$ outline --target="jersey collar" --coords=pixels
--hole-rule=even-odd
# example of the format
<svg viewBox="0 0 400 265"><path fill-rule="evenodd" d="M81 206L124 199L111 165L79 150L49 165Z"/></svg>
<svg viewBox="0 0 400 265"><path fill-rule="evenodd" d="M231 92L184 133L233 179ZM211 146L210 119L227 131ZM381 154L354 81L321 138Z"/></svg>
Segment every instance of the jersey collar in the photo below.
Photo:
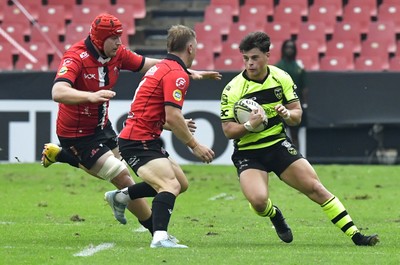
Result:
<svg viewBox="0 0 400 265"><path fill-rule="evenodd" d="M88 50L100 63L104 64L110 61L112 59L107 57L106 58L102 57L101 54L98 53L94 47L94 46L91 41L89 35L85 40L85 45Z"/></svg>
<svg viewBox="0 0 400 265"><path fill-rule="evenodd" d="M179 65L180 64L183 69L190 75L192 74L188 71L188 70L186 66L180 57L177 56L173 54L169 53L168 53L165 59L170 60L176 61Z"/></svg>

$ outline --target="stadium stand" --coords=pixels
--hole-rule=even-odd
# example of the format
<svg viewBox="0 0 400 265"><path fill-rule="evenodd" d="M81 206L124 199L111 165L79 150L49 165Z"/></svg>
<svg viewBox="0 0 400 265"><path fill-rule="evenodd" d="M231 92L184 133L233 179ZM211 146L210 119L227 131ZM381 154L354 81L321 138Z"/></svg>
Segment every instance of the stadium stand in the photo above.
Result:
<svg viewBox="0 0 400 265"><path fill-rule="evenodd" d="M336 9L335 6L331 5L320 5L318 6L314 4L314 5L310 6L309 12L308 19L309 22L318 23L323 23L324 27L325 34L332 34L334 30L334 26L336 23L336 12L335 14Z"/></svg>
<svg viewBox="0 0 400 265"><path fill-rule="evenodd" d="M334 6L335 10L334 12L337 18L338 17L342 17L343 15L343 7L342 0L314 0L313 4L313 6L318 7L320 7L330 5Z"/></svg>
<svg viewBox="0 0 400 265"><path fill-rule="evenodd" d="M274 0L246 0L243 6L240 7L252 8L250 7L256 7L262 9L260 10L265 10L265 12L264 14L268 16L273 16L274 12Z"/></svg>
<svg viewBox="0 0 400 265"><path fill-rule="evenodd" d="M356 57L355 60L355 70L362 71L378 71L387 70L389 66L389 62L388 58L376 56L360 55L360 57Z"/></svg>
<svg viewBox="0 0 400 265"><path fill-rule="evenodd" d="M340 55L329 55L322 57L320 60L320 69L318 70L327 71L349 71L354 70L354 64L353 59L346 56Z"/></svg>
<svg viewBox="0 0 400 265"><path fill-rule="evenodd" d="M273 22L278 22L280 23L285 22L289 22L290 24L290 31L288 31L292 34L298 34L300 26L302 22L301 6L300 5L296 5L286 6L282 4L276 6L274 11Z"/></svg>
<svg viewBox="0 0 400 265"><path fill-rule="evenodd" d="M29 47L36 44L47 51L47 66L53 70L58 66L60 53L71 44L87 36L91 21L96 14L106 11L119 17L125 28L123 42L142 55L157 58L163 58L166 52L165 44L166 28L174 24L185 24L195 29L198 40L198 57L193 66L199 69L211 69L215 67L226 70L235 68L242 69L242 59L237 47L242 37L249 32L262 29L271 36L270 63L273 64L279 60L282 42L287 39L293 39L300 45L298 58L308 70L321 70L328 71L345 70L364 71L379 70L400 71L400 53L397 39L400 32L400 0L226 0L69 0L19 0L27 14L18 8L19 4L8 1L0 1L0 25L3 31L23 47L34 53ZM0 70L21 69L45 69L44 65L31 65L16 47L12 46L8 40L2 37L0 56ZM315 50L315 42L320 45ZM55 47L59 53L55 54Z"/></svg>

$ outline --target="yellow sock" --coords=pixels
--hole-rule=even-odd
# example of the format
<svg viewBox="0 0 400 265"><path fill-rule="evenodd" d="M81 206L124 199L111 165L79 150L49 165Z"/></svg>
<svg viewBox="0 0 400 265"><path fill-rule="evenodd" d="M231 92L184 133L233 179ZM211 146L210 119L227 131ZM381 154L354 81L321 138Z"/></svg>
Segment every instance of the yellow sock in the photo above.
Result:
<svg viewBox="0 0 400 265"><path fill-rule="evenodd" d="M250 202L249 205L250 209L252 210L258 215L262 217L274 217L276 213L276 211L270 199L268 199L267 204L267 206L265 210L261 212L256 211Z"/></svg>
<svg viewBox="0 0 400 265"><path fill-rule="evenodd" d="M332 222L336 226L342 230L345 234L351 237L356 233L359 232L358 228L355 226L350 216L347 212L345 208L338 198L334 197L333 197L321 205L322 208L324 212Z"/></svg>

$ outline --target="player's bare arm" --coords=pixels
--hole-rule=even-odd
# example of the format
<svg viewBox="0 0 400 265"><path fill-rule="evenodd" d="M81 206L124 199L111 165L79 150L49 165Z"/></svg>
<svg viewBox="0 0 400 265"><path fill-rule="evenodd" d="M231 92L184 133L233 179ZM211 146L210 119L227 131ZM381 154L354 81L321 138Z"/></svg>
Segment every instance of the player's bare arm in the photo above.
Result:
<svg viewBox="0 0 400 265"><path fill-rule="evenodd" d="M170 128L170 129L178 139L192 149L194 155L202 161L208 163L212 162L215 155L213 151L207 147L201 144L195 139L187 125L187 124L182 114L180 109L172 106L165 106L166 122Z"/></svg>
<svg viewBox="0 0 400 265"><path fill-rule="evenodd" d="M190 77L194 80L210 79L213 80L221 80L222 76L219 72L213 71L199 71L191 69L189 69L187 70L191 73Z"/></svg>
<svg viewBox="0 0 400 265"><path fill-rule="evenodd" d="M53 85L52 92L52 97L55 102L67 104L71 105L85 103L100 103L108 101L116 95L115 91L107 90L100 90L95 92L81 91L71 87L70 83L64 82L57 82Z"/></svg>
<svg viewBox="0 0 400 265"><path fill-rule="evenodd" d="M295 126L299 124L300 124L302 116L302 109L299 101L298 101L285 105L279 104L275 106L275 110L278 114L280 116L285 120L285 123L291 126Z"/></svg>
<svg viewBox="0 0 400 265"><path fill-rule="evenodd" d="M186 122L188 128L192 134L194 134L197 128L195 121L192 119L185 119L185 123ZM165 130L167 130L171 131L169 124L167 122L163 125L163 129Z"/></svg>

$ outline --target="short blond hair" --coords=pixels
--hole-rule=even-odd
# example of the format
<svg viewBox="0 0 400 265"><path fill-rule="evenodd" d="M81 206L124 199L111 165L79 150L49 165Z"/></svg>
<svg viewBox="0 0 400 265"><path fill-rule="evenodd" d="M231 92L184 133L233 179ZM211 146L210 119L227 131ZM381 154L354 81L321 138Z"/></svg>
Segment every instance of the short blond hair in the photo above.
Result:
<svg viewBox="0 0 400 265"><path fill-rule="evenodd" d="M196 35L194 31L190 28L186 26L182 25L174 25L168 30L167 43L167 51L170 52L183 52L186 47L187 43L191 41L196 39Z"/></svg>

